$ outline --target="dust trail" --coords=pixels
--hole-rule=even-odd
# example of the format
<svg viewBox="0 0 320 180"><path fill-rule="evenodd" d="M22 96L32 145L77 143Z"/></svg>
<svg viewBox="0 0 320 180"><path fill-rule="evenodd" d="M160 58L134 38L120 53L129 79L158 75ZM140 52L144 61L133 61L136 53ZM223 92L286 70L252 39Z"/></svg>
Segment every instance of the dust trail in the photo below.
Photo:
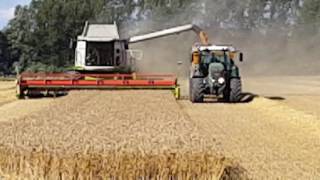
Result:
<svg viewBox="0 0 320 180"><path fill-rule="evenodd" d="M239 22L233 19L233 24L228 24L226 19L221 19L227 14L233 12L239 12L248 5L249 1L234 2L230 5L227 1L216 1L200 0L202 1L193 2L183 11L178 11L166 21L158 17L151 17L145 20L136 22L131 22L124 25L126 33L130 35L142 34L148 32L188 23L194 23L204 28L208 32L210 39L213 44L233 44L245 53L245 63L236 62L241 68L241 72L245 75L251 76L258 75L262 76L267 75L312 75L319 74L320 63L318 59L320 53L317 48L320 44L320 35L315 35L308 33L313 25L295 25L295 27L287 27L276 20L268 22L268 26L263 29L255 28L257 29L243 30L236 26ZM182 33L182 34L145 42L131 47L140 49L144 51L144 57L142 61L137 64L141 71L152 72L170 72L187 74L190 57L190 51L191 47L197 40L196 36L191 33ZM177 71L177 61L182 61L183 65Z"/></svg>
<svg viewBox="0 0 320 180"><path fill-rule="evenodd" d="M320 56L318 49L320 42L312 39L303 34L298 37L289 37L275 33L271 33L268 35L262 35L258 32L250 31L252 32L243 31L227 30L219 28L214 28L210 27L206 29L213 44L232 44L245 53L245 62L243 63L236 62L241 68L242 73L245 75L312 75L319 74L320 63L318 59ZM133 48L143 50L144 58L138 62L138 69L144 72L166 72L179 73L179 76L187 77L186 75L189 69L190 61L190 54L192 45L198 40L197 35L192 32L189 32L155 40L151 40L131 46ZM177 65L178 60L182 62L182 66Z"/></svg>
<svg viewBox="0 0 320 180"><path fill-rule="evenodd" d="M279 76L288 75L315 75L319 74L320 63L317 58L320 57L320 52L316 49L320 46L320 41L313 40L305 34L300 34L295 37L290 37L279 34L274 30L270 30L271 33L262 36L259 32L250 31L252 32L242 31L225 31L221 30L211 30L210 33L214 33L218 35L218 42L231 42L245 53L246 58L244 63L238 63L240 66L243 74L248 76L257 75L263 76L264 75L275 75Z"/></svg>

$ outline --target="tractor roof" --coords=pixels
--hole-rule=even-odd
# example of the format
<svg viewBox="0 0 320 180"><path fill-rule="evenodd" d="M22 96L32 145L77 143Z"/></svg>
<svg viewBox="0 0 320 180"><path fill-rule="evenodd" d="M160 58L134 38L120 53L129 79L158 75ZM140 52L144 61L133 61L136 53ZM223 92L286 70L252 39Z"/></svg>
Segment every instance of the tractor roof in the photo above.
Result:
<svg viewBox="0 0 320 180"><path fill-rule="evenodd" d="M111 24L97 24L86 22L82 35L78 36L78 40L88 41L101 42L108 42L116 40L119 40L120 38L117 25L115 24L117 23Z"/></svg>
<svg viewBox="0 0 320 180"><path fill-rule="evenodd" d="M193 51L206 51L204 50L213 51L228 51L235 52L237 51L236 48L232 47L234 46L224 45L216 45L202 46L204 45L196 46L198 45L194 46Z"/></svg>

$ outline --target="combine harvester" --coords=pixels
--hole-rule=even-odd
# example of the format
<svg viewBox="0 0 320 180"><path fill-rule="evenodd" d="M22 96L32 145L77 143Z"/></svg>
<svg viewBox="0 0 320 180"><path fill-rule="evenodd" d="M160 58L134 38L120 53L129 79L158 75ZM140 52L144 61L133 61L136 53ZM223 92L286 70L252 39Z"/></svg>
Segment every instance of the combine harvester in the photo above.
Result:
<svg viewBox="0 0 320 180"><path fill-rule="evenodd" d="M165 89L172 90L177 100L180 96L180 89L178 84L176 75L172 74L139 74L135 72L135 62L134 51L129 48L130 44L135 43L171 35L192 30L198 34L201 43L194 47L198 50L193 50L192 69L200 66L195 66L200 60L199 53L208 50L213 51L218 50L229 51L230 48L222 46L211 46L208 41L208 37L206 33L197 26L191 24L167 29L139 36L135 36L128 39L121 39L119 35L117 24L93 24L86 22L83 32L78 38L75 54L75 70L71 72L61 73L35 73L25 72L19 75L17 81L17 96L20 98L41 94L46 95L52 94L54 96L71 90L88 89ZM193 84L190 90L193 103L202 101L204 91L197 90ZM190 82L194 84L197 79ZM194 94L199 91L199 96ZM199 73L197 77L204 74ZM199 69L203 72L203 67ZM191 76L194 79L193 75L194 69Z"/></svg>

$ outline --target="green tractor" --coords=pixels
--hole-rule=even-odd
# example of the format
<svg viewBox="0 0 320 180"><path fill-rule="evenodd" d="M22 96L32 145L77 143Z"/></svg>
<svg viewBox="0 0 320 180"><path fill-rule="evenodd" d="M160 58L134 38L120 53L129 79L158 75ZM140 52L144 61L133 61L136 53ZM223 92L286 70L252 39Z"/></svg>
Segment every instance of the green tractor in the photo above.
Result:
<svg viewBox="0 0 320 180"><path fill-rule="evenodd" d="M190 95L189 93L190 99L193 103L199 103L204 102L204 98L209 95L213 95L217 97L222 97L224 102L228 102L235 103L241 100L242 89L241 84L241 79L239 69L234 62L234 59L237 54L239 54L239 59L242 63L243 59L243 54L236 51L234 47L230 46L218 46L214 45L212 46L195 46L192 51L192 63L190 75Z"/></svg>

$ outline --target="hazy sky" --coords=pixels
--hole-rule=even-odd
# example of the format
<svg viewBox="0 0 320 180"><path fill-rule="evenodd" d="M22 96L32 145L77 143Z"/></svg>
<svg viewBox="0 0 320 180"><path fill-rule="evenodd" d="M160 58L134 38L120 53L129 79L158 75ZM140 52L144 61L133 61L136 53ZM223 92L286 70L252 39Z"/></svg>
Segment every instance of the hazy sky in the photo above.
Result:
<svg viewBox="0 0 320 180"><path fill-rule="evenodd" d="M8 22L12 17L13 19L14 11L15 7L20 4L23 5L30 4L28 3L32 0L0 0L0 29L2 29Z"/></svg>

